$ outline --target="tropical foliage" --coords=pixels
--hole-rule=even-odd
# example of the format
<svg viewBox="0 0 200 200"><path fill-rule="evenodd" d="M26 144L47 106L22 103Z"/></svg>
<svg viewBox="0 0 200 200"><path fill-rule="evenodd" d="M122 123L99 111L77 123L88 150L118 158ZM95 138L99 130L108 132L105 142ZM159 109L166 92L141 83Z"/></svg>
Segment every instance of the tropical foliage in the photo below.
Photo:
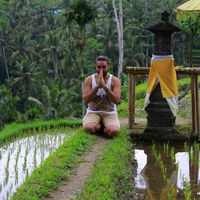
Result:
<svg viewBox="0 0 200 200"><path fill-rule="evenodd" d="M117 76L119 55L117 27L112 2L112 0L70 0L66 1L42 0L0 0L0 98L0 128L13 121L19 121L28 122L37 119L54 119L72 117L82 118L83 111L82 96L82 81L84 81L85 77L95 72L94 64L97 56L101 54L108 56L110 64L110 70L109 72ZM146 1L142 0L123 0L124 51L122 83L124 93L127 88L126 66L140 66L145 67L149 66L154 44L152 33L146 30L146 28L161 21L161 13L167 10L170 14L170 21L176 25L181 26L176 19L175 8L187 0L164 0L158 1L150 0ZM172 46L176 65L183 65L188 67L189 32L183 31L173 35L173 42ZM199 34L197 31L196 37L199 42ZM118 8L119 8L118 1L115 1ZM195 50L198 51L198 42Z"/></svg>

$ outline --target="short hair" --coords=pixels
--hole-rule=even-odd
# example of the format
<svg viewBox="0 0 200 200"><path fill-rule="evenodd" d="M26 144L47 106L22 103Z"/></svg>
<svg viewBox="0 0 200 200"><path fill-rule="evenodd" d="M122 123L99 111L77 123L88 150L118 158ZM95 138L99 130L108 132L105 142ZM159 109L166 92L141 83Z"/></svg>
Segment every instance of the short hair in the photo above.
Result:
<svg viewBox="0 0 200 200"><path fill-rule="evenodd" d="M108 63L108 58L105 56L101 55L97 57L96 61L107 61L107 65Z"/></svg>

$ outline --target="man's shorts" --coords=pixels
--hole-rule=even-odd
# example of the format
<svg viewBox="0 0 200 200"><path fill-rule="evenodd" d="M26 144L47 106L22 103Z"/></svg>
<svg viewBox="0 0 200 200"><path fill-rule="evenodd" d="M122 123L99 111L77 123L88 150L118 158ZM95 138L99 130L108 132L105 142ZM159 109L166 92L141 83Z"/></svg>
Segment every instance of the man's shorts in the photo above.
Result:
<svg viewBox="0 0 200 200"><path fill-rule="evenodd" d="M97 124L101 123L105 128L108 125L114 125L118 127L119 129L120 127L120 123L118 118L115 114L103 113L97 113L99 114L90 112L88 114L87 112L83 119L83 127L87 124L93 122L97 123Z"/></svg>

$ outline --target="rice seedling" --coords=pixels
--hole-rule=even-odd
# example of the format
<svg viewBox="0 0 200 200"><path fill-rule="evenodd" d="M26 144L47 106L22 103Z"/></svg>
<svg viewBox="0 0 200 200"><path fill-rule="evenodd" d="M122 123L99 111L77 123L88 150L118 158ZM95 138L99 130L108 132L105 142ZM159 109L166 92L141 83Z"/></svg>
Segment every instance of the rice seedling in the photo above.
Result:
<svg viewBox="0 0 200 200"><path fill-rule="evenodd" d="M34 161L33 159L34 169L36 167L37 163L36 155L37 153L37 147L35 145L34 150L34 156L33 157Z"/></svg>
<svg viewBox="0 0 200 200"><path fill-rule="evenodd" d="M9 176L9 169L7 168L5 168L5 175L4 186L7 184Z"/></svg>
<svg viewBox="0 0 200 200"><path fill-rule="evenodd" d="M189 183L188 179L183 176L183 182L185 191L184 192L185 200L189 200L191 196L192 192L190 183Z"/></svg>
<svg viewBox="0 0 200 200"><path fill-rule="evenodd" d="M50 130L50 126L46 126L47 131L49 134Z"/></svg>
<svg viewBox="0 0 200 200"><path fill-rule="evenodd" d="M169 146L169 140L166 145L167 156L168 156Z"/></svg>
<svg viewBox="0 0 200 200"><path fill-rule="evenodd" d="M168 200L173 200L174 198L174 188L175 187L171 186L171 193L169 194L168 192Z"/></svg>
<svg viewBox="0 0 200 200"><path fill-rule="evenodd" d="M9 150L8 154L6 166L6 168L9 168L10 156L10 155L11 154Z"/></svg>
<svg viewBox="0 0 200 200"><path fill-rule="evenodd" d="M29 175L28 170L27 168L26 170L26 174L25 181L27 179Z"/></svg>
<svg viewBox="0 0 200 200"><path fill-rule="evenodd" d="M25 152L24 160L23 167L23 171L25 171L27 160L28 151L28 147L27 145Z"/></svg>
<svg viewBox="0 0 200 200"><path fill-rule="evenodd" d="M180 169L179 168L179 162L175 164L176 166L176 170Z"/></svg>
<svg viewBox="0 0 200 200"><path fill-rule="evenodd" d="M9 198L9 191L7 191L6 195L6 199L8 200Z"/></svg>
<svg viewBox="0 0 200 200"><path fill-rule="evenodd" d="M166 179L167 186L168 184L169 186L170 180L171 179Z"/></svg>
<svg viewBox="0 0 200 200"><path fill-rule="evenodd" d="M176 148L172 147L171 150L171 160L173 165L175 161L175 156L174 149Z"/></svg>
<svg viewBox="0 0 200 200"><path fill-rule="evenodd" d="M15 170L15 186L18 182L18 172L19 171Z"/></svg>
<svg viewBox="0 0 200 200"><path fill-rule="evenodd" d="M157 153L155 147L155 143L153 143L152 146L152 153L155 155Z"/></svg>
<svg viewBox="0 0 200 200"><path fill-rule="evenodd" d="M184 150L187 151L189 150L189 146L188 146L187 142L184 142Z"/></svg>
<svg viewBox="0 0 200 200"><path fill-rule="evenodd" d="M16 188L20 186L27 178L31 174L35 168L39 167L41 163L43 163L45 159L49 156L50 152L55 151L65 141L69 138L67 130L65 133L48 134L50 133L41 133L42 129L40 131L37 135L31 136L24 132L20 134L19 138L13 142L9 143L8 142L0 148L1 157L5 160L3 165L0 165L0 171L4 171L3 175L0 172L0 180L4 180L3 185L0 186L0 199L9 199L12 194L16 191ZM31 133L31 129L29 129L29 133ZM52 139L56 142L51 142ZM23 134L25 134L25 138ZM9 196L6 195L9 194Z"/></svg>

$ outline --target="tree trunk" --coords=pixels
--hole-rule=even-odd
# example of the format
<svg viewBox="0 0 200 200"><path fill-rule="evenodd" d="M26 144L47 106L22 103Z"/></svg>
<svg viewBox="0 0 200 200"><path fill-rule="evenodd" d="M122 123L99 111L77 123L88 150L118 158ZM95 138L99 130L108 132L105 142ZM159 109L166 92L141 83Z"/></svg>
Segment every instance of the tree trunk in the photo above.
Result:
<svg viewBox="0 0 200 200"><path fill-rule="evenodd" d="M124 51L123 45L124 47L123 42L123 13L122 4L122 0L119 0L120 11L119 15L120 23L120 32L121 36L120 39L121 43L119 47L119 55L120 59L119 66L120 66L118 72L118 76L120 79L120 74L121 74L123 67L123 53L124 55L123 51Z"/></svg>
<svg viewBox="0 0 200 200"><path fill-rule="evenodd" d="M85 104L83 96L84 94L84 79L83 81L84 73L84 67L83 54L83 50L84 46L83 46L80 48L81 58L81 80L82 96L82 117L84 117L85 113ZM84 27L80 26L80 38L82 41L82 45L84 45L83 43L84 37Z"/></svg>
<svg viewBox="0 0 200 200"><path fill-rule="evenodd" d="M3 49L3 54L5 66L6 70L7 78L9 81L9 74L6 60L5 52L4 45L2 45Z"/></svg>
<svg viewBox="0 0 200 200"><path fill-rule="evenodd" d="M147 35L147 43L146 52L146 56L145 61L146 59L145 67L148 67L149 66L148 57L148 52L149 54L148 50L149 52L149 46L148 48L149 43L149 39Z"/></svg>
<svg viewBox="0 0 200 200"><path fill-rule="evenodd" d="M119 52L119 56L118 73L118 78L120 78L120 75L122 71L123 63L123 21L122 4L122 0L119 0L119 10L120 8L119 15L119 20L118 17L115 4L115 0L112 0L114 11L117 27L118 33L118 38Z"/></svg>
<svg viewBox="0 0 200 200"><path fill-rule="evenodd" d="M54 67L55 79L59 78L58 77L58 72L56 62L56 53L54 49L53 51L53 61Z"/></svg>
<svg viewBox="0 0 200 200"><path fill-rule="evenodd" d="M82 76L81 80L82 92L82 117L84 117L85 111L85 104L83 96L84 94L84 80L83 79L84 73L83 58L83 52L81 52L81 78Z"/></svg>

